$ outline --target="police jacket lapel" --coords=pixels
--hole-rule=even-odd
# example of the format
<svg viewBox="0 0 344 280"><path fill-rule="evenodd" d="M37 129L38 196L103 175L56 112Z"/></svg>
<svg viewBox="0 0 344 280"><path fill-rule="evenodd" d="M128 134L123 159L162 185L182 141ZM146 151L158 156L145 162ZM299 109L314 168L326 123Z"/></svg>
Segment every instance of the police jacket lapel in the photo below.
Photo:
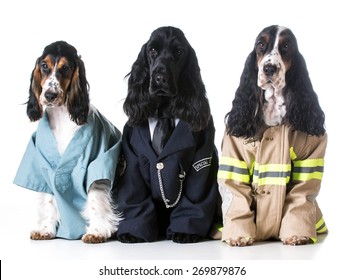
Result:
<svg viewBox="0 0 344 280"><path fill-rule="evenodd" d="M194 138L186 123L180 120L178 124L175 128L171 136L167 142L162 152L158 157L159 158L166 157L181 150L183 150L194 146L195 142ZM151 141L151 137L148 123L133 130L133 133L130 142L131 145L140 151L145 151L148 158L153 158L157 156L152 146Z"/></svg>
<svg viewBox="0 0 344 280"><path fill-rule="evenodd" d="M159 157L160 158L166 157L181 150L184 150L191 147L195 146L195 141L191 131L189 129L186 123L180 120L178 124L175 128L172 134L166 144Z"/></svg>

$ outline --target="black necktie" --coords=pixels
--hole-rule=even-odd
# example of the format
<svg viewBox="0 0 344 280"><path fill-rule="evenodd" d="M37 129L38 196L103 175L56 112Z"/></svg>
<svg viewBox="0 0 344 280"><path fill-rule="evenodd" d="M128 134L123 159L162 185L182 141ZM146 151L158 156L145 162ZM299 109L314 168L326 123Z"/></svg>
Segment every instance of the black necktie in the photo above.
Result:
<svg viewBox="0 0 344 280"><path fill-rule="evenodd" d="M158 117L158 121L154 130L153 134L152 145L157 155L161 155L160 154L167 141L171 135L173 131L174 127L174 120L175 119L170 116L166 116L162 115Z"/></svg>

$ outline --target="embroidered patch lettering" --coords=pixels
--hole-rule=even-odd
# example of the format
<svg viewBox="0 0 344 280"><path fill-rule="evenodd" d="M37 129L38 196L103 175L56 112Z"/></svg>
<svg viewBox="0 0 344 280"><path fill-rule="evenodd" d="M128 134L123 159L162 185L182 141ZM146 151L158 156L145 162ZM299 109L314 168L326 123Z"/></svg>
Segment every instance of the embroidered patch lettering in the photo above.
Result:
<svg viewBox="0 0 344 280"><path fill-rule="evenodd" d="M205 158L200 160L196 162L192 165L193 167L197 172L206 167L210 166L211 164L212 157L207 157L209 158Z"/></svg>

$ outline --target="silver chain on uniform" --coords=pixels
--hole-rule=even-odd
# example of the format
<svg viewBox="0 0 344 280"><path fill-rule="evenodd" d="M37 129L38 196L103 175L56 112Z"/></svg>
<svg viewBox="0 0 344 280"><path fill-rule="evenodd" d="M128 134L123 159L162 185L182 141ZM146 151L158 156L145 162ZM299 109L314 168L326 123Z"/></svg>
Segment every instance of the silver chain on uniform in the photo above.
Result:
<svg viewBox="0 0 344 280"><path fill-rule="evenodd" d="M170 204L170 200L165 197L165 196L162 179L161 175L161 171L164 167L164 165L162 162L158 162L156 166L158 174L158 178L160 190L162 197L163 200L166 207L167 208L171 208L177 205L181 197L183 186L183 182L185 179L186 174L184 170L183 173L178 175L179 176L180 186L179 192L176 200L174 203Z"/></svg>

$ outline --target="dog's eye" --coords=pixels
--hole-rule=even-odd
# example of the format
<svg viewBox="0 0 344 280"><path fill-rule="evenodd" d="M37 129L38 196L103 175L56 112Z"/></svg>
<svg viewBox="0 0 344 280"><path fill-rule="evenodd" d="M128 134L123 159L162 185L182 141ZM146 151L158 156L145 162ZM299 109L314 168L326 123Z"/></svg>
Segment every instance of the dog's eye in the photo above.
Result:
<svg viewBox="0 0 344 280"><path fill-rule="evenodd" d="M291 47L290 46L289 42L287 42L282 45L283 50L287 50Z"/></svg>
<svg viewBox="0 0 344 280"><path fill-rule="evenodd" d="M153 47L152 46L149 50L149 54L154 57L158 55L158 51Z"/></svg>
<svg viewBox="0 0 344 280"><path fill-rule="evenodd" d="M280 49L281 54L285 56L286 57L290 55L292 50L292 43L291 45L290 41L284 41L280 46L279 51Z"/></svg>
<svg viewBox="0 0 344 280"><path fill-rule="evenodd" d="M41 66L43 70L44 72L45 70L45 72L49 70L49 69L48 65L44 62L43 63L42 61Z"/></svg>
<svg viewBox="0 0 344 280"><path fill-rule="evenodd" d="M68 73L70 69L71 68L67 65L63 65L62 70L64 73Z"/></svg>
<svg viewBox="0 0 344 280"><path fill-rule="evenodd" d="M177 49L176 54L178 56L182 56L184 52L183 51L182 49Z"/></svg>
<svg viewBox="0 0 344 280"><path fill-rule="evenodd" d="M262 52L265 50L265 44L263 42L259 41L257 44L257 51Z"/></svg>

